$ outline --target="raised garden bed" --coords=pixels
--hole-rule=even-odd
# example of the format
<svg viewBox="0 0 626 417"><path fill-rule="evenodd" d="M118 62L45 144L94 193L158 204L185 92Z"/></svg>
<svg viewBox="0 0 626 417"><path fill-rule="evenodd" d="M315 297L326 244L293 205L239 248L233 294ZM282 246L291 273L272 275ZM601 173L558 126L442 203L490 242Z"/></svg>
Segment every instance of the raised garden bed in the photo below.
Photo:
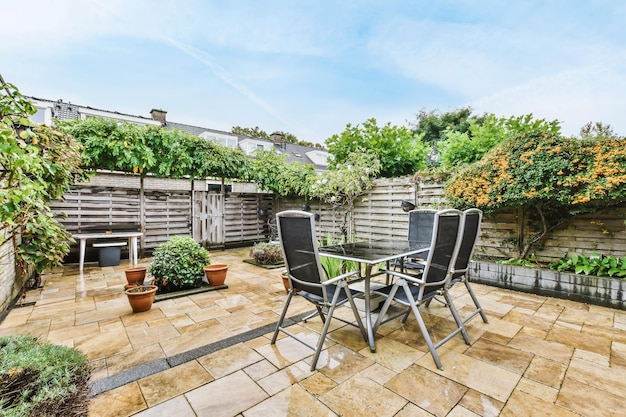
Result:
<svg viewBox="0 0 626 417"><path fill-rule="evenodd" d="M283 262L275 264L265 264L259 263L253 259L243 259L243 262L251 264L257 266L267 269L275 269L277 268L284 267L284 263Z"/></svg>
<svg viewBox="0 0 626 417"><path fill-rule="evenodd" d="M543 268L532 268L481 261L472 262L470 273L470 278L472 282L546 296L571 300L596 305L626 310L626 280L618 278L590 276L563 272L559 272Z"/></svg>

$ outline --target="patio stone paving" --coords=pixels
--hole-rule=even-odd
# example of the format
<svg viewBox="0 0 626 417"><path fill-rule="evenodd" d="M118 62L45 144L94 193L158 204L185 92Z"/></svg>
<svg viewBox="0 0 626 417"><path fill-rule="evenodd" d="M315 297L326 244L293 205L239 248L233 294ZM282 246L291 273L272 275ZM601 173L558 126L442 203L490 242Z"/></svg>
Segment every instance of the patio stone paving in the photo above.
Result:
<svg viewBox="0 0 626 417"><path fill-rule="evenodd" d="M118 266L100 268L89 263L81 275L76 265L67 265L43 275L43 288L29 291L0 324L0 335L32 334L44 341L77 348L89 358L92 368L89 416L177 416L397 416L625 416L624 397L626 390L626 311L612 309L474 284L474 288L488 316L489 324L476 317L467 324L472 346L467 346L459 335L438 349L445 370L436 369L413 316L403 325L398 319L381 326L377 334L377 351L373 354L356 329L334 320L315 372L309 371L313 351L283 334L274 346L269 341L286 296L280 276L281 269L265 269L242 261L249 257L249 248L210 252L212 263L228 263L227 288L155 302L150 311L133 314L123 291L125 260ZM445 306L435 302L422 309L425 321L433 331L435 341L453 322ZM314 341L322 323L317 316L306 323L290 326L290 330ZM471 300L462 286L454 286L453 295L461 315L470 313ZM287 317L301 316L313 308L296 296ZM339 308L338 314L349 319L351 311ZM150 259L142 259L139 264L149 264Z"/></svg>

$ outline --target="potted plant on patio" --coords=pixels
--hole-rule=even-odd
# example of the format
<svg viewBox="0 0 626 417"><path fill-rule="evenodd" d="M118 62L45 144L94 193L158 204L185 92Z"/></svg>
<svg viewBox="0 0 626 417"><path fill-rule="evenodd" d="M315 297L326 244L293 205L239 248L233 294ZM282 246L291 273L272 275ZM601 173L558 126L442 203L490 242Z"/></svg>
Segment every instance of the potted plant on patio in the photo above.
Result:
<svg viewBox="0 0 626 417"><path fill-rule="evenodd" d="M153 253L153 260L148 270L153 277L152 283L157 286L159 293L196 288L201 285L204 274L204 267L210 264L209 252L192 238L188 236L175 236L168 241L158 246Z"/></svg>
<svg viewBox="0 0 626 417"><path fill-rule="evenodd" d="M138 286L133 286L125 290L125 294L127 295L129 302L134 313L147 311L150 310L154 301L157 289L157 286L153 285L136 285Z"/></svg>
<svg viewBox="0 0 626 417"><path fill-rule="evenodd" d="M227 273L228 268L228 264L212 264L204 267L203 269L207 280L209 285L214 286L220 286L224 285Z"/></svg>
<svg viewBox="0 0 626 417"><path fill-rule="evenodd" d="M128 283L126 287L129 288L133 286L139 285L143 285L147 271L147 266L137 266L125 268L124 272Z"/></svg>

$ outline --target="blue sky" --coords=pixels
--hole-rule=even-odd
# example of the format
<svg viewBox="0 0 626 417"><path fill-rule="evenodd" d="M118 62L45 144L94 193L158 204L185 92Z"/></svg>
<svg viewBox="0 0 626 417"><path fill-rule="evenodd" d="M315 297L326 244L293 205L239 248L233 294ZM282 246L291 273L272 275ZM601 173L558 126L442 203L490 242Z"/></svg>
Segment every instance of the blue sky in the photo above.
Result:
<svg viewBox="0 0 626 417"><path fill-rule="evenodd" d="M293 133L301 140L323 143L326 138L343 131L348 123L355 125L373 117L380 124L408 125L420 110L446 112L470 105L476 114L487 112L506 117L531 113L537 117L561 121L564 133L574 135L588 121L608 123L619 135L626 135L626 1L539 0L535 1L464 0L310 1L76 0L4 1L0 29L0 72L7 82L15 84L23 94L148 117L152 108L167 110L167 120L228 131L234 126L258 127L270 133L277 130Z"/></svg>

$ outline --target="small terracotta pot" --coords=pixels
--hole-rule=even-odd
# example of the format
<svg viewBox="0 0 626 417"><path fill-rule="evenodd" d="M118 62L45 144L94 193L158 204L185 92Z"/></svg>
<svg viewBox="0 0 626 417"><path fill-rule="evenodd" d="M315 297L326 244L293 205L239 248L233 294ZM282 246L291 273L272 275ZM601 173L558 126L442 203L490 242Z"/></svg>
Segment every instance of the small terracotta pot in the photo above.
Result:
<svg viewBox="0 0 626 417"><path fill-rule="evenodd" d="M282 280L285 290L286 293L288 293L290 288L290 284L289 281L288 276L284 271L281 275Z"/></svg>
<svg viewBox="0 0 626 417"><path fill-rule="evenodd" d="M134 267L129 267L124 270L128 284L129 285L143 285L147 270L147 266L138 266Z"/></svg>
<svg viewBox="0 0 626 417"><path fill-rule="evenodd" d="M139 285L125 290L125 294L127 295L129 302L134 313L147 311L150 310L154 300L156 294L157 288L155 285Z"/></svg>
<svg viewBox="0 0 626 417"><path fill-rule="evenodd" d="M286 293L289 293L290 288L290 284L288 276L286 272L282 272L284 273L281 273L281 276ZM298 292L301 290L296 289L296 292Z"/></svg>
<svg viewBox="0 0 626 417"><path fill-rule="evenodd" d="M209 285L214 286L219 286L224 285L225 280L227 275L228 265L224 264L213 264L204 267L205 276L209 282Z"/></svg>

